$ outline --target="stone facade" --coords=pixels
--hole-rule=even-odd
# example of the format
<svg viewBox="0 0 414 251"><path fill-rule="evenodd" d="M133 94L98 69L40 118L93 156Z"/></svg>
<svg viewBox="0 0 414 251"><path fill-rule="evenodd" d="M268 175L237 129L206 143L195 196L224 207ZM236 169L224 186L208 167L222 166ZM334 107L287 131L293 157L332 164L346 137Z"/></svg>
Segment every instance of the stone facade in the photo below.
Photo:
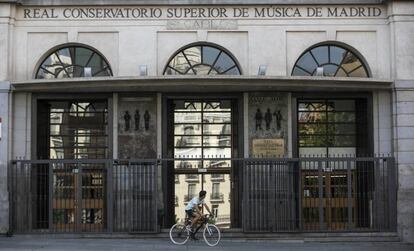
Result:
<svg viewBox="0 0 414 251"><path fill-rule="evenodd" d="M217 6L213 0L197 1L197 6L224 8L231 17L220 23L202 16L185 18L154 18L143 16L139 18L80 18L81 12L75 9L86 1L25 1L0 1L0 69L0 116L2 120L0 147L0 233L8 232L8 212L7 170L9 161L18 157L31 158L33 150L31 92L15 91L13 85L23 82L42 85L42 81L33 80L39 64L49 52L63 44L83 44L91 47L103 54L110 64L115 77L126 79L139 75L139 65L147 65L149 77L161 76L170 57L181 47L196 42L206 42L219 45L231 52L240 65L243 75L256 76L259 65L267 65L267 76L290 76L296 60L308 48L321 42L328 41L349 46L357 51L369 67L369 72L374 80L389 80L394 82L392 90L368 89L372 95L374 153L394 153L399 170L398 207L398 233L404 242L414 242L414 153L414 121L413 117L414 99L414 73L412 67L414 60L414 3L407 1L354 0L270 1L231 0L223 2L230 5ZM155 95L148 100L124 101L127 96L119 93L117 111L114 115L118 138L115 142L114 157L123 158L156 157L161 154L160 104ZM282 94L275 95L281 98L281 128L274 130L277 125L274 105L271 99L263 106L252 103L252 96L261 97L263 93L248 93L249 99L244 103L249 119L244 124L250 138L280 137L285 139L286 152L291 154L290 130L290 96ZM115 1L120 6L143 6L154 5L168 15L168 7L194 6L195 1ZM271 13L281 12L280 16L261 18L261 8L268 8L267 4L281 5L280 9L270 9ZM262 132L255 132L255 115L259 107L263 113ZM264 119L267 109L271 107L272 127L267 130ZM125 131L125 110L130 114L130 131ZM114 1L89 1L91 7L97 4L107 4L113 7ZM134 122L136 109L140 111L140 122L136 131ZM145 128L144 113L148 110L150 115L148 131ZM119 92L129 92L128 86L123 86ZM56 90L62 95L68 93L62 88ZM246 148L251 147L252 142L247 139ZM130 144L137 148L129 153ZM217 86L227 81L218 79ZM305 86L300 91L313 91ZM367 7L362 16L360 7ZM76 11L65 12L65 7ZM352 16L353 11L358 11L358 16ZM297 7L301 18L295 13ZM330 87L324 91L335 91ZM365 90L362 86L357 91Z"/></svg>
<svg viewBox="0 0 414 251"><path fill-rule="evenodd" d="M397 159L399 173L398 208L398 230L403 240L414 242L414 218L413 203L414 193L414 152L413 141L414 121L413 117L414 103L414 72L410 69L414 60L414 21L413 17L414 9L414 4L402 1L390 4L389 12L392 16L390 25L391 35L391 52L393 64L392 71L392 75L395 87L393 91L392 107L393 129L393 138L394 154Z"/></svg>

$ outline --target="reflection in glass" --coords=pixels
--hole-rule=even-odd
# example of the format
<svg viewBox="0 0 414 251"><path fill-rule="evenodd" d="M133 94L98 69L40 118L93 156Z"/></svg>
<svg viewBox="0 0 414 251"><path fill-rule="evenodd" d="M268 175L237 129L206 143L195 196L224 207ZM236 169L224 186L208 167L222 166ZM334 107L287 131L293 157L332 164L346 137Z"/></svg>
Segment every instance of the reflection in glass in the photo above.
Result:
<svg viewBox="0 0 414 251"><path fill-rule="evenodd" d="M312 75L314 71L318 66L318 64L314 59L310 53L311 52L307 52L306 54L299 59L296 65L296 66L305 71L311 75Z"/></svg>
<svg viewBox="0 0 414 251"><path fill-rule="evenodd" d="M366 67L358 57L357 55L342 47L334 45L320 45L309 50L302 54L297 61L292 71L292 76L315 76L317 68L323 68L323 76L336 77L369 77Z"/></svg>
<svg viewBox="0 0 414 251"><path fill-rule="evenodd" d="M174 157L180 159L198 158L202 161L199 163L190 162L187 160L177 160L174 167L179 168L223 167L230 168L229 163L224 164L215 164L213 165L209 162L203 162L203 159L222 158L231 158L232 154L231 103L228 101L216 101L196 102L177 100L175 101L174 124Z"/></svg>
<svg viewBox="0 0 414 251"><path fill-rule="evenodd" d="M201 121L201 113L190 113L180 112L176 112L174 115L175 119L175 123L200 123Z"/></svg>
<svg viewBox="0 0 414 251"><path fill-rule="evenodd" d="M298 107L299 111L324 111L327 109L325 101L312 101L308 102L303 102L299 103Z"/></svg>
<svg viewBox="0 0 414 251"><path fill-rule="evenodd" d="M231 136L204 136L203 139L203 145L206 146L221 146L219 147L231 146Z"/></svg>
<svg viewBox="0 0 414 251"><path fill-rule="evenodd" d="M183 51L183 54L185 54L189 64L192 65L196 65L201 64L201 47L199 46L194 46L196 47L191 47Z"/></svg>
<svg viewBox="0 0 414 251"><path fill-rule="evenodd" d="M208 135L230 135L231 133L231 124L204 124L203 127L203 134Z"/></svg>
<svg viewBox="0 0 414 251"><path fill-rule="evenodd" d="M203 110L206 111L231 111L231 103L232 102L223 100L224 101L216 102L213 101L209 102L204 102L203 105Z"/></svg>
<svg viewBox="0 0 414 251"><path fill-rule="evenodd" d="M229 147L225 148L221 148L213 147L215 148L210 147L210 148L205 147L203 150L203 157L206 158L231 158L231 148Z"/></svg>
<svg viewBox="0 0 414 251"><path fill-rule="evenodd" d="M84 67L90 67L92 71L92 77L97 76L112 76L112 71L107 61L97 52L87 48L78 46L69 46L52 52L41 64L36 74L36 79L68 78L84 77Z"/></svg>
<svg viewBox="0 0 414 251"><path fill-rule="evenodd" d="M355 120L355 113L353 112L337 112L333 113L332 112L328 113L328 121L331 122L354 122Z"/></svg>
<svg viewBox="0 0 414 251"><path fill-rule="evenodd" d="M347 52L346 50L340 47L334 46L329 46L330 60L333 64L340 65L345 56ZM324 48L324 50L327 51L325 48L327 47L325 46L320 48Z"/></svg>
<svg viewBox="0 0 414 251"><path fill-rule="evenodd" d="M303 100L298 103L298 134L299 154L310 155L326 156L333 153L355 153L356 141L356 100L337 99L339 100ZM348 150L340 152L332 149L344 149L345 146Z"/></svg>
<svg viewBox="0 0 414 251"><path fill-rule="evenodd" d="M105 158L108 146L107 129L107 114L106 101L96 102L84 102L66 101L54 102L48 102L51 112L43 115L49 117L49 158L54 159L58 158L75 159L85 158L90 159L101 158Z"/></svg>
<svg viewBox="0 0 414 251"><path fill-rule="evenodd" d="M174 107L176 112L177 112L184 111L182 112L191 111L201 111L202 103L200 102L189 102L180 100L176 100L174 103Z"/></svg>
<svg viewBox="0 0 414 251"><path fill-rule="evenodd" d="M82 213L81 220L82 224L102 224L103 222L103 214L102 209L89 208L87 209L82 209Z"/></svg>
<svg viewBox="0 0 414 251"><path fill-rule="evenodd" d="M320 134L324 135L325 134L327 129L325 124L299 124L299 133L302 135L307 135Z"/></svg>
<svg viewBox="0 0 414 251"><path fill-rule="evenodd" d="M311 51L312 55L314 56L318 65L321 65L329 63L329 54L325 47L318 47L312 50Z"/></svg>
<svg viewBox="0 0 414 251"><path fill-rule="evenodd" d="M239 67L233 58L228 53L221 49L208 45L198 45L196 46L188 47L177 53L170 61L164 71L163 75L180 75L184 74L191 75L214 75L218 74L235 75L241 75Z"/></svg>
<svg viewBox="0 0 414 251"><path fill-rule="evenodd" d="M177 135L201 135L201 125L199 124L176 124L174 127L174 134ZM193 133L190 133L191 132Z"/></svg>
<svg viewBox="0 0 414 251"><path fill-rule="evenodd" d="M221 52L219 49L209 46L203 46L203 59L202 63L208 65L213 65L215 61L218 57Z"/></svg>
<svg viewBox="0 0 414 251"><path fill-rule="evenodd" d="M53 209L53 224L57 225L64 224L74 224L75 220L75 216L74 209Z"/></svg>
<svg viewBox="0 0 414 251"><path fill-rule="evenodd" d="M203 122L206 123L230 123L231 121L231 113L227 113L223 112L219 113L207 113L207 112L203 114Z"/></svg>
<svg viewBox="0 0 414 251"><path fill-rule="evenodd" d="M195 147L200 146L201 148L201 136L176 136L175 139L175 147Z"/></svg>
<svg viewBox="0 0 414 251"><path fill-rule="evenodd" d="M174 163L175 168L183 168L187 169L192 168L198 169L196 168L202 168L202 161L200 160L185 160L185 157L181 157L177 156L183 160L175 160ZM190 158L189 156L188 158ZM194 159L194 156L193 157Z"/></svg>
<svg viewBox="0 0 414 251"><path fill-rule="evenodd" d="M184 222L185 216L185 207L188 203L189 200L198 195L199 190L204 190L208 192L205 200L206 203L215 215L214 223L221 228L230 228L230 219L231 213L230 209L231 201L231 191L230 174L179 174L177 177L178 181L175 182L175 196L176 200L175 213L177 222ZM209 213L205 211L202 213Z"/></svg>
<svg viewBox="0 0 414 251"><path fill-rule="evenodd" d="M101 231L104 226L105 192L106 176L104 172L104 166L100 164L83 164L79 173L79 165L75 164L60 164L52 165L53 179L53 184L52 188L53 194L53 227L62 230L77 229L77 226L73 225L79 217L82 226L79 226L82 231ZM82 198L77 204L76 198ZM80 207L80 211L76 210Z"/></svg>
<svg viewBox="0 0 414 251"><path fill-rule="evenodd" d="M217 159L213 159L209 160L207 159L203 161L204 163L204 167L209 168L230 168L231 166L231 161L229 160Z"/></svg>
<svg viewBox="0 0 414 251"><path fill-rule="evenodd" d="M197 158L201 157L202 153L202 149L201 147L197 148L193 147L188 147L186 148L183 147L179 148L175 148L175 152L174 154L175 158Z"/></svg>

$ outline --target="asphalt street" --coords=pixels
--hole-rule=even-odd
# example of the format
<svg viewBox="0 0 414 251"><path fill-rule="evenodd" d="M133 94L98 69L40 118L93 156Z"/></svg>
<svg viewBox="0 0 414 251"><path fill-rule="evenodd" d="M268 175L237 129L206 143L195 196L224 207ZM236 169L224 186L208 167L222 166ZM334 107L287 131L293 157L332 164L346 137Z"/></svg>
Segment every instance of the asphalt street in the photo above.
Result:
<svg viewBox="0 0 414 251"><path fill-rule="evenodd" d="M248 250L261 251L267 250L288 251L349 251L353 250L370 251L414 251L414 244L407 244L395 242L386 242L364 243L358 242L336 243L326 243L304 242L293 240L276 241L268 240L262 240L224 239L215 247L210 247L205 244L203 240L191 241L187 244L182 246L174 245L167 239L136 239L132 238L128 239L114 238L63 238L49 237L41 235L37 236L26 236L0 237L0 251L12 250L27 251L41 250L66 251L71 250L82 251L86 250L91 251L125 251L133 250L138 251L179 250L198 250L196 251L211 250L242 251Z"/></svg>

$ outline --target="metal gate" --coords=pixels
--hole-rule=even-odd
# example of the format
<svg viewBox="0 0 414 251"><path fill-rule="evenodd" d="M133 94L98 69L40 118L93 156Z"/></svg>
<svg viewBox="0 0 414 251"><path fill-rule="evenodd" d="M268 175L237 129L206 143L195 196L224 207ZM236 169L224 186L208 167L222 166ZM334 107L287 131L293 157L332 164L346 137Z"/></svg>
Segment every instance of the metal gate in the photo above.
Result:
<svg viewBox="0 0 414 251"><path fill-rule="evenodd" d="M244 232L363 231L396 231L396 206L397 178L394 157L360 157L324 158L315 158L240 159L243 177L242 192L241 214ZM159 231L157 201L161 200L157 188L161 182L158 178L158 171L161 167L162 159L153 160L19 160L13 161L9 171L10 215L11 230L18 233L31 232L107 232L146 233Z"/></svg>
<svg viewBox="0 0 414 251"><path fill-rule="evenodd" d="M113 214L113 232L138 232L142 233L149 232L157 232L157 161L152 160L148 161L120 161L113 165L113 182L112 186Z"/></svg>
<svg viewBox="0 0 414 251"><path fill-rule="evenodd" d="M294 231L298 232L309 231L327 232L334 231L396 231L396 206L397 182L394 158L390 157L308 157L306 158L255 159L244 159L243 172L243 228L245 232L285 232Z"/></svg>
<svg viewBox="0 0 414 251"><path fill-rule="evenodd" d="M243 213L244 217L243 228L246 232L272 232L293 231L297 229L296 205L298 198L297 183L296 179L298 172L294 162L291 162L286 159L281 159L276 161L272 160L246 160L243 165L244 170L243 174L244 178L243 205L244 210Z"/></svg>
<svg viewBox="0 0 414 251"><path fill-rule="evenodd" d="M158 232L157 217L157 160L122 161L104 160L18 160L13 162L9 174L10 179L9 188L11 201L10 206L11 216L10 220L12 231L19 233L30 232L60 232L64 233L89 232Z"/></svg>

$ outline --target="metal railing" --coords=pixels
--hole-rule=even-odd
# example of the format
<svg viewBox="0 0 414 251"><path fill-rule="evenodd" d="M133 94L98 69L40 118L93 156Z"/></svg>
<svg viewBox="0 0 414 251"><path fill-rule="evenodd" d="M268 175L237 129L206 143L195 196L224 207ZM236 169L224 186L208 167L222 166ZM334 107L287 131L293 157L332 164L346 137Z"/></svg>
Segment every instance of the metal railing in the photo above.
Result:
<svg viewBox="0 0 414 251"><path fill-rule="evenodd" d="M156 160L139 160L135 161L129 160L58 160L14 160L10 169L10 180L9 184L11 216L11 229L15 232L110 232L158 232L157 217L157 169L158 165Z"/></svg>
<svg viewBox="0 0 414 251"><path fill-rule="evenodd" d="M396 231L396 214L397 172L393 157L305 157L303 158L250 158L216 159L216 161L227 161L239 173L237 186L241 195L236 205L229 198L236 198L232 189L228 196L230 204L240 210L240 220L244 232L284 232L375 231ZM58 159L54 160L13 160L9 170L10 218L11 229L15 232L115 232L142 233L159 231L160 215L157 201L161 199L157 187L161 187L161 179L158 170L166 170L162 165L170 165L177 159L123 160L67 160ZM220 173L220 168L215 168L213 173L207 168L195 169L189 174L204 173L219 174L228 173L228 169ZM223 195L217 196L212 193L209 199L221 199ZM185 203L193 196L184 195ZM173 184L176 176L171 176ZM177 204L173 196L172 203Z"/></svg>
<svg viewBox="0 0 414 251"><path fill-rule="evenodd" d="M388 157L337 157L333 158L315 157L308 157L304 158L252 159L244 161L243 172L244 181L243 200L243 228L245 232L296 232L317 231L321 232L334 231L396 231L396 204L397 182L394 158Z"/></svg>

